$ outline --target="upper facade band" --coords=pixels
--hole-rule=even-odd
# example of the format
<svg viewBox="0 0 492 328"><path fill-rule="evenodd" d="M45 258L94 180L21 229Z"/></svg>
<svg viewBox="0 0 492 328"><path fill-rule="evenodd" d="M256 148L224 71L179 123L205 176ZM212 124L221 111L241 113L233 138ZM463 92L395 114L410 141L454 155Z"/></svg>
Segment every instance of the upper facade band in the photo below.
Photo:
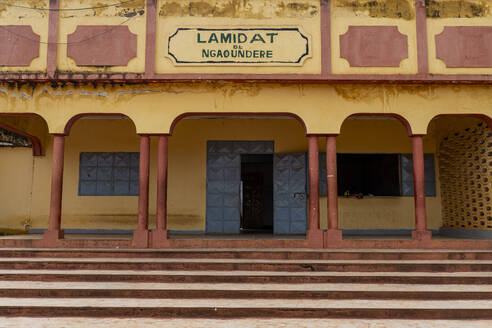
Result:
<svg viewBox="0 0 492 328"><path fill-rule="evenodd" d="M95 0L5 0L0 3L0 81L170 81L204 79L215 80L387 81L446 82L459 81L492 82L492 0L266 0L118 0L102 2Z"/></svg>

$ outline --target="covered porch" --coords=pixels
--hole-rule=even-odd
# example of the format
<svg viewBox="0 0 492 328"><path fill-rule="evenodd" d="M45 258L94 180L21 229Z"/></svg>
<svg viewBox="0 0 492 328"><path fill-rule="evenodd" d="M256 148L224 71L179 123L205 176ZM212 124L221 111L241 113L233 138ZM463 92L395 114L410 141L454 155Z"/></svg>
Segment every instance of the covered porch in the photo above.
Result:
<svg viewBox="0 0 492 328"><path fill-rule="evenodd" d="M1 118L5 128L26 132L31 137L34 159L22 155L27 183L31 187L21 191L30 213L21 214L33 219L22 222L30 234L22 238L6 237L0 244L31 244L37 247L104 246L148 248L217 247L382 248L490 248L490 237L475 232L490 232L490 186L488 162L490 140L489 118L484 115L434 115L421 123L407 113L354 112L334 115L327 128L306 113L282 112L277 107L275 112L189 112L167 115L163 126L148 128L132 115L102 112L73 115L65 118L64 125L48 128L42 117L6 115ZM271 166L273 189L272 210L256 222L243 223L247 212L256 213L245 205L245 172L257 164ZM461 185L448 183L453 176L451 162L445 156L461 145L445 141L456 135L471 140L471 161L478 161L481 181L466 186L466 176L459 177ZM20 162L11 148L2 148L5 171ZM471 210L458 218L452 215L457 211L445 204L469 205ZM478 199L470 196L454 198L461 188L482 194ZM14 212L16 203L2 206ZM5 185L2 191L7 196L12 190ZM451 238L442 232L460 232ZM468 176L471 171L455 171ZM478 205L467 204L467 197Z"/></svg>

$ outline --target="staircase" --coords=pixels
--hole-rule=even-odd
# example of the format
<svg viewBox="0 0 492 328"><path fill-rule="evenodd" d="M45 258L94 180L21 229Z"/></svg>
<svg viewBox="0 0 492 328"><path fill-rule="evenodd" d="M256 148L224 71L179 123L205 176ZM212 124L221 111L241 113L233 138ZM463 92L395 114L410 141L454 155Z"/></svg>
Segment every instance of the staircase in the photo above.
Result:
<svg viewBox="0 0 492 328"><path fill-rule="evenodd" d="M324 251L291 249L269 250L247 249L156 250L80 249L4 249L0 250L0 317L193 318L223 319L228 318L354 318L377 319L492 319L492 251L329 250Z"/></svg>

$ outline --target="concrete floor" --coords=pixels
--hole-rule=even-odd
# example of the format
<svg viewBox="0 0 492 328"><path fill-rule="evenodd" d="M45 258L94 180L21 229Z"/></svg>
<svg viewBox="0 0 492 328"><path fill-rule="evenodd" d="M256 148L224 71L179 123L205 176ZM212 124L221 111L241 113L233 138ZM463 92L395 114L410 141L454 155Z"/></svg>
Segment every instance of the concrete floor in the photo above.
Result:
<svg viewBox="0 0 492 328"><path fill-rule="evenodd" d="M228 235L230 234L220 235L192 234L188 235L182 234L169 236L171 239L182 240L301 240L306 237L303 235L283 235L261 234L247 233L249 234L242 234ZM65 239L78 240L90 240L94 239L115 240L132 240L132 234L65 234ZM403 235L344 235L343 240L411 240L411 236ZM33 239L43 239L43 234L24 234L22 235L14 235L0 236L0 239L22 239L26 240ZM432 235L433 240L486 240L488 239L451 237L438 235Z"/></svg>
<svg viewBox="0 0 492 328"><path fill-rule="evenodd" d="M229 320L207 319L149 319L145 318L133 319L105 318L73 318L69 317L63 318L14 318L0 317L0 328L17 328L21 327L40 328L85 328L89 327L96 328L102 327L107 328L152 328L156 327L169 328L203 328L207 327L220 328L330 328L487 328L492 327L492 321L485 321L481 320L473 321L439 320L371 320L359 319L355 320L349 319L311 319L307 320L301 319L237 319Z"/></svg>

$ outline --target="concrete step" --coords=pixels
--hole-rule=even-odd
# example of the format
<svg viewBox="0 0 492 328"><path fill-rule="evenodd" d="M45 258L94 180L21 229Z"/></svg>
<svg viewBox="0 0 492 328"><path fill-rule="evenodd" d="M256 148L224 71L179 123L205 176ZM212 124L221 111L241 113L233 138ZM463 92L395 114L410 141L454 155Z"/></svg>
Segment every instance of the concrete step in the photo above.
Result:
<svg viewBox="0 0 492 328"><path fill-rule="evenodd" d="M0 313L5 316L69 317L160 317L177 318L181 317L220 318L305 318L382 318L389 319L393 318L404 319L492 319L492 300L449 300L445 301L425 300L361 300L293 299L212 299L208 298L196 299L170 299L166 298L152 299L130 298L121 299L113 298L0 298Z"/></svg>
<svg viewBox="0 0 492 328"><path fill-rule="evenodd" d="M209 271L205 272L197 271L158 271L100 270L96 271L92 270L0 270L0 280L7 281L84 282L126 282L177 283L233 283L237 284L252 283L292 284L313 283L323 284L330 283L355 284L359 283L366 284L437 284L448 285L452 284L473 285L492 285L492 274L488 272L401 272L322 272L248 271Z"/></svg>
<svg viewBox="0 0 492 328"><path fill-rule="evenodd" d="M144 251L82 250L45 250L32 252L33 256L22 256L27 250L4 250L0 251L0 315L7 317L55 317L186 318L216 319L239 318L283 318L326 318L459 320L472 319L492 320L492 259L488 257L489 252L393 251L372 252L368 251L339 251L331 252L284 250L279 251L263 250L209 251L195 250Z"/></svg>
<svg viewBox="0 0 492 328"><path fill-rule="evenodd" d="M469 285L465 286L457 284L449 285L437 285L427 284L423 285L401 284L335 284L337 283L315 284L306 283L298 284L257 284L205 283L187 284L189 283L146 283L124 282L60 282L14 281L0 281L0 289L30 289L34 290L41 289L66 290L78 289L93 290L119 290L123 289L130 290L154 290L158 291L175 290L189 290L189 289L210 291L211 290L227 290L232 292L257 290L262 291L359 291L377 292L379 291L398 292L406 291L417 292L425 292L429 291L440 292L461 292L465 291L470 293L485 292L492 292L492 285Z"/></svg>
<svg viewBox="0 0 492 328"><path fill-rule="evenodd" d="M42 282L36 282L24 281L20 282L0 281L0 297L31 298L41 297L48 298L160 298L191 299L195 298L234 299L370 299L378 300L385 299L457 300L492 300L492 286L472 285L467 286L457 285L409 285L387 284L383 285L367 284L230 284L141 283L122 283Z"/></svg>
<svg viewBox="0 0 492 328"><path fill-rule="evenodd" d="M371 250L303 250L295 249L287 250L283 249L275 250L249 249L202 249L198 250L192 249L146 250L91 249L34 249L0 248L0 258L22 257L61 258L95 258L99 257L122 258L186 258L191 259L195 258L204 259L284 259L321 260L492 260L492 251L457 251L447 250L443 251L413 250L383 250L379 249Z"/></svg>
<svg viewBox="0 0 492 328"><path fill-rule="evenodd" d="M241 259L156 259L134 258L125 259L111 258L2 258L0 262L0 269L48 269L79 270L137 270L141 271L150 270L218 271L233 271L237 270L250 271L264 271L315 272L323 271L346 272L462 272L492 272L492 261L484 260L404 260L397 261L381 260L279 260L249 259L245 260Z"/></svg>

